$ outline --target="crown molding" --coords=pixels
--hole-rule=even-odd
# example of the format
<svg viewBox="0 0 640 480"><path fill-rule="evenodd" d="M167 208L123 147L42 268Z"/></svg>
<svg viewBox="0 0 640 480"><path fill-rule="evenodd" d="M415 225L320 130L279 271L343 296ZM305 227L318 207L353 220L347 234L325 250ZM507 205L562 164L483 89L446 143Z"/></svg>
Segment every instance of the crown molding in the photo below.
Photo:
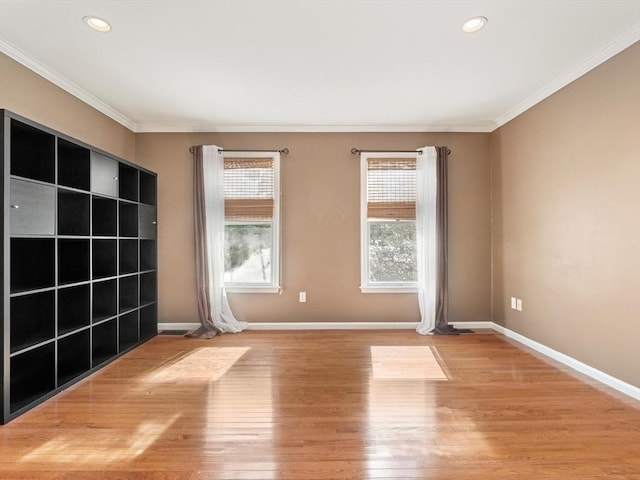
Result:
<svg viewBox="0 0 640 480"><path fill-rule="evenodd" d="M135 133L196 133L200 132L221 133L239 132L250 133L274 133L278 132L301 133L325 132L330 133L365 133L404 132L421 133L434 132L489 133L500 127L628 47L640 40L640 23L612 41L560 76L500 116L495 121L469 125L316 125L240 125L149 123L136 123L76 84L12 45L0 37L0 51L36 73Z"/></svg>
<svg viewBox="0 0 640 480"><path fill-rule="evenodd" d="M127 117L111 107L76 84L12 45L0 37L0 51L11 58L72 95L134 132L138 130L138 125Z"/></svg>
<svg viewBox="0 0 640 480"><path fill-rule="evenodd" d="M496 125L492 122L485 124L456 126L446 125L229 125L207 124L192 125L186 124L164 124L142 123L137 126L136 133L196 133L200 132L217 133L229 133L233 132L244 133L274 133L278 132L297 133L346 133L355 132L359 133L370 132L374 133L413 132L453 132L486 133L495 130Z"/></svg>
<svg viewBox="0 0 640 480"><path fill-rule="evenodd" d="M631 28L631 29L619 36L609 43L539 90L497 118L495 122L497 129L532 107L590 71L630 46L640 40L640 23Z"/></svg>

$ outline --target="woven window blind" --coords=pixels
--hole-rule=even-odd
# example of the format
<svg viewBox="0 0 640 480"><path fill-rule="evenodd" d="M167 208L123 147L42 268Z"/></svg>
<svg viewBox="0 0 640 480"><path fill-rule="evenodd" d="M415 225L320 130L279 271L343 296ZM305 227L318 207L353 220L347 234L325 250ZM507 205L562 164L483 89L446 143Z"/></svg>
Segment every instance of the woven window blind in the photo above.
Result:
<svg viewBox="0 0 640 480"><path fill-rule="evenodd" d="M367 218L386 219L409 220L415 219L416 213L416 158L367 158Z"/></svg>
<svg viewBox="0 0 640 480"><path fill-rule="evenodd" d="M269 220L273 219L274 197L274 160L270 158L224 158L224 183L225 219L233 221Z"/></svg>

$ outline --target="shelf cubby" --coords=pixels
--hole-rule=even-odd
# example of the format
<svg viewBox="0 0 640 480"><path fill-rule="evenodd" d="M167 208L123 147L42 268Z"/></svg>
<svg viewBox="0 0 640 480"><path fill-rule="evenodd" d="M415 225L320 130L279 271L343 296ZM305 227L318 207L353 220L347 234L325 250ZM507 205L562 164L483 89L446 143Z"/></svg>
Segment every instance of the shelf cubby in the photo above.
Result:
<svg viewBox="0 0 640 480"><path fill-rule="evenodd" d="M58 347L58 366L57 370L58 380L58 386L62 386L91 369L90 332L89 328L71 335L61 338L57 341Z"/></svg>
<svg viewBox="0 0 640 480"><path fill-rule="evenodd" d="M117 228L118 224L117 217L117 200L94 196L92 200L93 213L92 218L92 232L93 236L117 236Z"/></svg>
<svg viewBox="0 0 640 480"><path fill-rule="evenodd" d="M55 183L55 136L49 133L16 120L12 118L11 123L10 145L11 165L10 171L12 175L23 177L50 183Z"/></svg>
<svg viewBox="0 0 640 480"><path fill-rule="evenodd" d="M58 284L62 285L88 281L90 277L90 243L89 239L58 239Z"/></svg>
<svg viewBox="0 0 640 480"><path fill-rule="evenodd" d="M55 283L55 240L51 238L12 238L10 242L10 292L14 293L43 288L53 287Z"/></svg>
<svg viewBox="0 0 640 480"><path fill-rule="evenodd" d="M92 258L93 274L94 279L109 277L117 275L117 241L108 239L93 239L93 254Z"/></svg>
<svg viewBox="0 0 640 480"><path fill-rule="evenodd" d="M90 324L91 314L91 291L89 283L72 287L58 289L58 335L64 334L69 332L86 326Z"/></svg>
<svg viewBox="0 0 640 480"><path fill-rule="evenodd" d="M119 163L119 197L127 200L138 201L138 169L123 163Z"/></svg>
<svg viewBox="0 0 640 480"><path fill-rule="evenodd" d="M94 282L92 286L93 290L92 300L92 322L94 323L104 319L112 317L117 314L117 282L115 279L101 282Z"/></svg>
<svg viewBox="0 0 640 480"><path fill-rule="evenodd" d="M143 305L148 303L157 302L157 281L155 272L148 272L140 275L140 304Z"/></svg>
<svg viewBox="0 0 640 480"><path fill-rule="evenodd" d="M11 314L10 335L10 349L12 353L51 339L55 337L55 290L48 291L34 294L23 295L11 298L10 305Z"/></svg>
<svg viewBox="0 0 640 480"><path fill-rule="evenodd" d="M89 191L90 187L90 150L58 137L58 184L64 186L70 187L82 190Z"/></svg>
<svg viewBox="0 0 640 480"><path fill-rule="evenodd" d="M118 161L95 151L90 151L91 175L90 183L91 187L91 192L112 197L117 197L118 187Z"/></svg>
<svg viewBox="0 0 640 480"><path fill-rule="evenodd" d="M131 275L133 276L120 277L119 282L119 311L124 312L138 307L139 303L138 298L138 275Z"/></svg>
<svg viewBox="0 0 640 480"><path fill-rule="evenodd" d="M130 240L119 240L119 274L122 275L138 272L138 240Z"/></svg>
<svg viewBox="0 0 640 480"><path fill-rule="evenodd" d="M156 206L140 205L139 210L139 223L138 232L140 238L149 239L155 239L157 234L157 215Z"/></svg>
<svg viewBox="0 0 640 480"><path fill-rule="evenodd" d="M158 330L157 321L157 305L155 303L144 307L140 309L140 341L145 340L156 335Z"/></svg>
<svg viewBox="0 0 640 480"><path fill-rule="evenodd" d="M157 249L156 240L140 239L140 271L156 270L157 266L157 259L156 255Z"/></svg>
<svg viewBox="0 0 640 480"><path fill-rule="evenodd" d="M10 413L15 412L51 392L55 389L55 342L50 342L34 349L21 353L10 358Z"/></svg>
<svg viewBox="0 0 640 480"><path fill-rule="evenodd" d="M138 343L139 339L138 311L133 311L119 317L119 352L123 352Z"/></svg>
<svg viewBox="0 0 640 480"><path fill-rule="evenodd" d="M138 208L137 204L125 202L119 202L119 233L120 237L138 237Z"/></svg>
<svg viewBox="0 0 640 480"><path fill-rule="evenodd" d="M71 235L88 236L90 233L90 196L87 194L60 189L58 191L58 235Z"/></svg>
<svg viewBox="0 0 640 480"><path fill-rule="evenodd" d="M118 352L117 321L114 319L92 327L92 366L94 367L109 360L115 356Z"/></svg>
<svg viewBox="0 0 640 480"><path fill-rule="evenodd" d="M156 205L156 177L149 173L140 170L139 175L139 183L140 187L139 191L140 195L140 203L143 203L151 205Z"/></svg>
<svg viewBox="0 0 640 480"><path fill-rule="evenodd" d="M55 187L39 183L12 178L10 182L10 229L11 235L37 236L44 235L54 236L56 229L56 217L55 213L56 205L56 191Z"/></svg>

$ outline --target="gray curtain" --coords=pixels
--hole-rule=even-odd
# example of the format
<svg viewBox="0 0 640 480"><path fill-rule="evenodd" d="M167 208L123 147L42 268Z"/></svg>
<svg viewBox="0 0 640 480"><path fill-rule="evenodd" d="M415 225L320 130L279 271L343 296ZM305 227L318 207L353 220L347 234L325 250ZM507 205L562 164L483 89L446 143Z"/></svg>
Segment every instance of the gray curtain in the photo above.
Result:
<svg viewBox="0 0 640 480"><path fill-rule="evenodd" d="M450 152L448 147L436 147L437 155L436 168L437 182L436 205L436 308L435 327L434 332L438 334L456 334L460 332L448 324L448 172L448 156Z"/></svg>
<svg viewBox="0 0 640 480"><path fill-rule="evenodd" d="M214 325L211 315L210 294L209 290L210 286L206 242L206 221L204 179L204 163L203 146L195 146L194 151L194 187L195 237L197 302L200 322L201 326L194 331L188 333L184 336L195 338L213 338L220 332Z"/></svg>

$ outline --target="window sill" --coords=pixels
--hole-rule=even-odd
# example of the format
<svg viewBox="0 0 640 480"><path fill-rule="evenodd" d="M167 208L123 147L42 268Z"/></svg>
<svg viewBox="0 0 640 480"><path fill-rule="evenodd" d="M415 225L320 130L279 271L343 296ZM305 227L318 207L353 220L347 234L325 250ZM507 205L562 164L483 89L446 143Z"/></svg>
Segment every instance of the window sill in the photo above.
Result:
<svg viewBox="0 0 640 480"><path fill-rule="evenodd" d="M361 293L372 293L376 294L383 293L418 293L418 286L372 286L362 287L361 285L360 289Z"/></svg>
<svg viewBox="0 0 640 480"><path fill-rule="evenodd" d="M282 287L278 287L266 286L265 287L259 286L228 286L230 287L225 287L225 291L228 293L280 293Z"/></svg>

